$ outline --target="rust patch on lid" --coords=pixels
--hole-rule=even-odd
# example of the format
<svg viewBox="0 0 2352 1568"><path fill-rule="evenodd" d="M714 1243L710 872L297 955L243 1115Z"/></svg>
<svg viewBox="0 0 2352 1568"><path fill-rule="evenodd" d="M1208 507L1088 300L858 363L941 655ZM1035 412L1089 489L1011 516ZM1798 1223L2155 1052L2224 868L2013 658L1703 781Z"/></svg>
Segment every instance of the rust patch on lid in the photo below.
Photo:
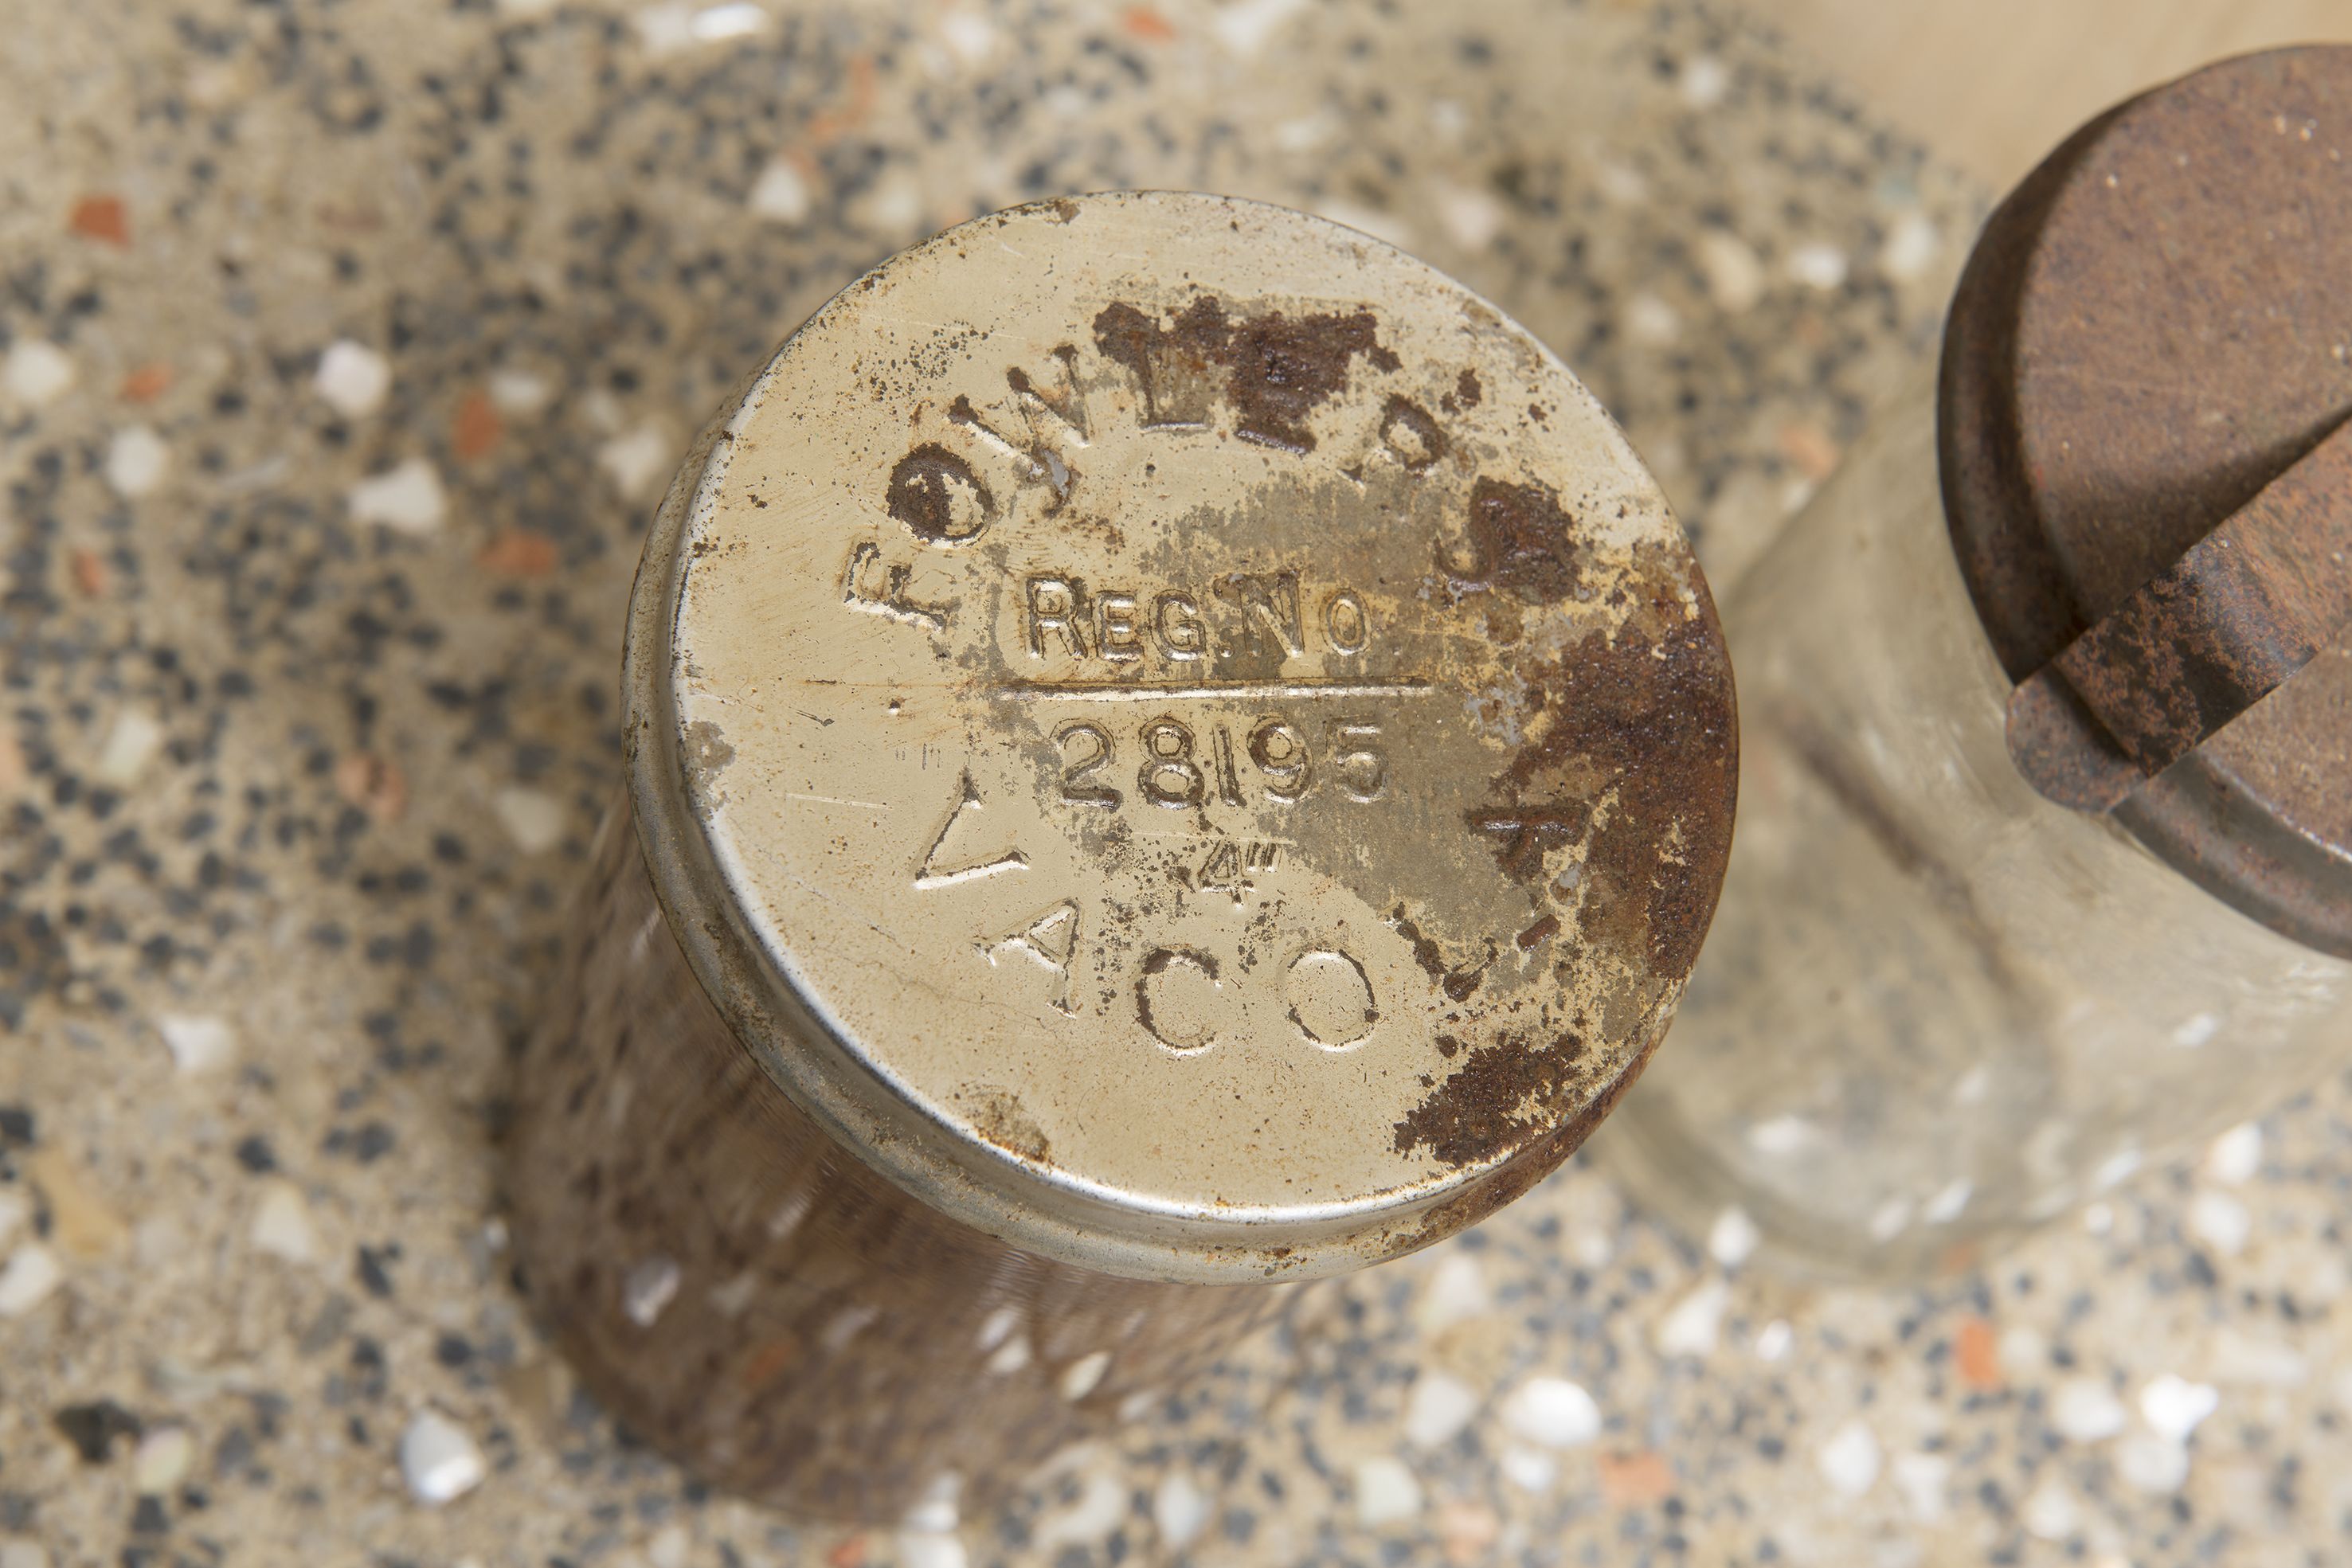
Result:
<svg viewBox="0 0 2352 1568"><path fill-rule="evenodd" d="M1524 1034L1505 1034L1491 1044L1474 1049L1435 1091L1394 1125L1394 1147L1400 1155L1424 1149L1440 1163L1457 1167L1481 1163L1518 1145L1531 1134L1552 1124L1567 1108L1583 1041L1579 1035L1568 1032L1543 1045L1531 1044Z"/></svg>
<svg viewBox="0 0 2352 1568"><path fill-rule="evenodd" d="M1350 360L1360 355L1381 371L1399 369L1398 357L1379 343L1377 321L1370 308L1290 317L1276 309L1234 317L1214 295L1195 298L1165 327L1157 316L1121 300L1104 307L1092 322L1095 340L1105 355L1131 371L1144 390L1149 421L1165 425L1203 423L1213 378L1237 415L1237 435L1301 454L1314 450L1317 440L1304 422L1319 403L1346 388Z"/></svg>
<svg viewBox="0 0 2352 1568"><path fill-rule="evenodd" d="M992 1145L1032 1161L1047 1162L1051 1154L1049 1138L1015 1092L994 1085L972 1085L957 1097L970 1106L972 1130Z"/></svg>
<svg viewBox="0 0 2352 1568"><path fill-rule="evenodd" d="M1696 569L1639 559L1616 592L1633 601L1614 637L1594 632L1541 674L1535 694L1546 717L1496 782L1514 803L1579 794L1578 785L1597 771L1606 782L1601 799L1601 825L1587 848L1580 932L1589 943L1637 946L1646 953L1655 978L1685 978L1706 935L1728 854L1737 781L1737 713L1731 674L1705 581ZM1505 873L1526 878L1542 862L1507 837L1496 844Z"/></svg>
<svg viewBox="0 0 2352 1568"><path fill-rule="evenodd" d="M1582 580L1574 520L1561 505L1558 493L1541 483L1513 484L1482 476L1472 488L1465 522L1469 556L1467 562L1440 559L1446 571L1459 583L1509 591L1525 600L1541 604L1572 598Z"/></svg>

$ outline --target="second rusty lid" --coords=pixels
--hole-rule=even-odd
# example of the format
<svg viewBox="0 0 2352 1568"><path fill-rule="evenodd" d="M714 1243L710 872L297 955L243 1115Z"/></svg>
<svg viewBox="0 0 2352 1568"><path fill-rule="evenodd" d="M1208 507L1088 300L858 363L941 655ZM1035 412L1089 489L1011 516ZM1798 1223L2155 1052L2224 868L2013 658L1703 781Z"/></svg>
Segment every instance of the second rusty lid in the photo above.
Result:
<svg viewBox="0 0 2352 1568"><path fill-rule="evenodd" d="M1939 405L1942 485L1957 556L1994 648L2020 692L2011 709L2011 755L2042 792L2081 809L2105 810L2186 875L2272 927L2323 951L2352 956L2352 794L2341 787L2352 739L2352 47L2310 47L2228 59L2126 102L2089 123L2051 155L1995 212L1968 264L1946 330Z"/></svg>

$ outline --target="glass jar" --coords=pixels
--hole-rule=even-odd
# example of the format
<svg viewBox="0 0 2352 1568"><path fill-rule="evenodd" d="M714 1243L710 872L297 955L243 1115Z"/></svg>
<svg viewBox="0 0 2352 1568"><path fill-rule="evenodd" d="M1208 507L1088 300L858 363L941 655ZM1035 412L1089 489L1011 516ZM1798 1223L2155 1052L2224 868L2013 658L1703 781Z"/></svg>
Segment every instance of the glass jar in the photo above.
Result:
<svg viewBox="0 0 2352 1568"><path fill-rule="evenodd" d="M1901 1281L1967 1268L1996 1243L2294 1093L2352 1052L2352 389L2334 237L2352 228L2352 197L2325 110L2352 92L2352 48L2311 47L2227 60L2109 110L2060 147L1994 212L1968 262L1948 321L1938 377L1912 385L1728 597L1725 622L1742 675L1741 821L1722 905L1673 1038L1612 1135L1640 1191L1737 1251L1756 1235L1783 1261L1822 1272Z"/></svg>
<svg viewBox="0 0 2352 1568"><path fill-rule="evenodd" d="M1705 1235L1727 1211L1740 1210L1783 1260L1818 1272L1894 1281L1965 1270L1994 1245L2294 1092L2344 1059L2352 1041L2352 966L2275 933L2189 879L2111 818L2071 810L2040 796L2011 762L2004 727L2012 682L1993 653L1955 557L1938 483L1936 384L1925 377L1898 402L1725 601L1726 634L1739 661L1742 722L1740 817L1723 899L1669 1042L1614 1119L1604 1146L1634 1172L1627 1186Z"/></svg>

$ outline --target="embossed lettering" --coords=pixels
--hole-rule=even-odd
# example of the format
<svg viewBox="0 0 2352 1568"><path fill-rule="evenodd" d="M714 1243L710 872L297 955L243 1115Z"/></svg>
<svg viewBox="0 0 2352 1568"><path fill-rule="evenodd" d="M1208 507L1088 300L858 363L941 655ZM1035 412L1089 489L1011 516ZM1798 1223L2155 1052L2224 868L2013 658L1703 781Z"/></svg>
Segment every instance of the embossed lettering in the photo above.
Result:
<svg viewBox="0 0 2352 1568"><path fill-rule="evenodd" d="M948 813L916 869L913 886L919 891L932 891L978 880L1006 872L1025 870L1029 863L1025 854L1016 848L992 858L973 861L960 866L944 866L940 863L941 851L961 820L968 813L982 810L982 800L968 769L960 776L957 801Z"/></svg>
<svg viewBox="0 0 2352 1568"><path fill-rule="evenodd" d="M1043 576L1027 579L1025 594L1027 646L1032 657L1045 657L1046 632L1055 632L1071 657L1083 659L1088 656L1080 611L1084 588L1073 579Z"/></svg>
<svg viewBox="0 0 2352 1568"><path fill-rule="evenodd" d="M1113 591L1101 594L1095 600L1097 617L1097 643L1102 658L1118 663L1138 662L1144 656L1137 615L1137 600L1131 593Z"/></svg>
<svg viewBox="0 0 2352 1568"><path fill-rule="evenodd" d="M843 576L843 597L845 607L934 632L946 630L955 601L929 604L917 601L907 591L915 569L911 563L884 561L881 545L869 539L854 545Z"/></svg>
<svg viewBox="0 0 2352 1568"><path fill-rule="evenodd" d="M1196 601L1188 593L1171 591L1160 594L1156 598L1153 624L1161 656L1173 663L1202 659L1207 648L1207 629L1200 615Z"/></svg>
<svg viewBox="0 0 2352 1568"><path fill-rule="evenodd" d="M1066 898L1033 915L1011 930L993 936L983 936L973 946L994 967L1000 952L1019 952L1054 975L1058 982L1051 1000L1058 1010L1071 1013L1070 976L1080 931L1081 909L1077 901Z"/></svg>

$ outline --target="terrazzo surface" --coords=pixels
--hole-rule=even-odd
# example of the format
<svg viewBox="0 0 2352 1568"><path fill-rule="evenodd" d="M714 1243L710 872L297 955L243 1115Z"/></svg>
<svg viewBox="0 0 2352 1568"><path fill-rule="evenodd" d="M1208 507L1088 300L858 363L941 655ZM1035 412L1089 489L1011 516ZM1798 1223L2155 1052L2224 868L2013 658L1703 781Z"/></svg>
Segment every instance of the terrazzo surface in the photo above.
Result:
<svg viewBox="0 0 2352 1568"><path fill-rule="evenodd" d="M1029 7L165 3L15 4L0 62L0 467L8 506L0 608L0 1564L815 1564L1373 1563L2274 1564L2342 1562L2352 1528L2352 1315L2338 1231L2352 1141L2340 1084L2225 1138L2195 1170L2147 1174L1974 1279L1924 1292L1798 1289L1759 1273L1732 1226L1697 1248L1649 1221L1583 1159L1473 1234L1402 1263L1306 1292L1213 1378L1137 1413L1119 1441L1072 1451L1009 1510L944 1531L810 1528L699 1491L578 1396L510 1289L495 1177L508 1059L547 979L596 813L616 780L615 668L621 603L650 506L704 413L818 301L877 258L949 221L1031 196L1131 183L1214 188L1308 206L1398 241L1496 298L1559 350L1622 418L1727 581L1928 349L1978 198L1737 18L1676 5Z"/></svg>

